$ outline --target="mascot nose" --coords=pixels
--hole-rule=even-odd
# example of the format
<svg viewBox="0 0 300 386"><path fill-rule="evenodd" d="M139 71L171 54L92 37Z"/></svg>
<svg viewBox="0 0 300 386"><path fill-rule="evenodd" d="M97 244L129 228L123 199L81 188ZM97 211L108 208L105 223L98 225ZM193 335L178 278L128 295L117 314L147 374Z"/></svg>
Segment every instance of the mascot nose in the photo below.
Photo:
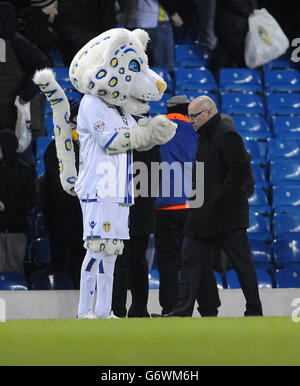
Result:
<svg viewBox="0 0 300 386"><path fill-rule="evenodd" d="M167 88L167 85L165 81L164 80L160 80L156 82L157 89L158 89L160 94L163 94Z"/></svg>

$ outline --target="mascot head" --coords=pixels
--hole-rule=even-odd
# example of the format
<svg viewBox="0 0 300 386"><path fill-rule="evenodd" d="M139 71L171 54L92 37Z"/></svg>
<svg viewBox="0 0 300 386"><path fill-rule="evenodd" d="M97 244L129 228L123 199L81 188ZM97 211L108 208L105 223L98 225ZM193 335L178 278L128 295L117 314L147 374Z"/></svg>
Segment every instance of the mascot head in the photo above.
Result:
<svg viewBox="0 0 300 386"><path fill-rule="evenodd" d="M137 115L145 113L149 110L149 101L159 101L161 98L167 86L163 79L153 71L149 69L148 63L148 59L145 52L149 37L146 31L139 29L132 31L121 28L116 28L107 31L101 34L86 44L76 55L71 64L69 73L71 82L78 91L84 94L88 93L94 96L101 98L110 104L119 106L133 115Z"/></svg>

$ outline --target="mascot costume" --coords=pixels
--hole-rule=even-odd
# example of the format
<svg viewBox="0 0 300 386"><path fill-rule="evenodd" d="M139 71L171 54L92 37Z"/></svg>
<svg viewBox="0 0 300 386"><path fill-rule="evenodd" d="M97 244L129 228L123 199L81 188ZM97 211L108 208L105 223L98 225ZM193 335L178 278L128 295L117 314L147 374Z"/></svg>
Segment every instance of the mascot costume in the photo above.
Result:
<svg viewBox="0 0 300 386"><path fill-rule="evenodd" d="M103 33L86 44L76 55L71 64L69 72L70 79L75 88L84 95L81 101L77 121L77 130L80 146L80 162L78 176L75 166L75 158L72 140L72 131L69 118L70 109L67 97L55 79L54 73L49 69L38 71L34 77L34 81L45 95L52 106L55 138L60 170L60 179L64 190L73 195L77 195L80 201L83 215L84 245L87 250L81 269L80 295L78 313L78 318L116 318L111 311L114 266L117 255L123 254L123 239L129 239L129 206L134 204L132 173L132 148L141 151L150 150L153 146L166 143L174 136L177 125L170 121L163 115L152 118L140 118L138 124L131 115L139 116L149 112L149 101L159 101L166 89L166 84L163 79L150 69L145 51L149 38L146 31L139 29L131 31L121 28L116 28ZM94 296L97 287L97 295L94 315L93 310Z"/></svg>

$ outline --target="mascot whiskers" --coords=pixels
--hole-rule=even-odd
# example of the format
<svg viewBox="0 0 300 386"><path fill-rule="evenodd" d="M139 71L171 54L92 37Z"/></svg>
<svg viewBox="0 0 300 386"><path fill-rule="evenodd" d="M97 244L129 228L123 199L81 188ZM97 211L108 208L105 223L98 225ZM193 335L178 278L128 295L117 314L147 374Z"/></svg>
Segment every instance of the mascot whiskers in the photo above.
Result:
<svg viewBox="0 0 300 386"><path fill-rule="evenodd" d="M145 31L138 29L131 31L121 28L116 28L105 32L88 42L75 56L70 66L69 73L70 79L75 88L84 95L81 101L77 121L77 129L80 145L80 163L78 175L75 166L75 159L72 140L72 132L69 120L70 108L65 94L55 79L54 73L49 69L38 71L34 77L34 81L45 95L52 106L56 146L59 162L61 185L70 194L77 195L80 201L83 215L84 245L87 250L81 269L80 295L78 313L78 318L111 318L115 317L111 311L114 266L117 255L123 254L123 240L129 239L128 221L129 217L129 206L134 204L132 173L132 149L143 151L167 142L175 135L177 125L170 121L164 116L157 116L153 118L141 118L137 124L132 115L142 115L149 111L149 101L159 101L166 89L166 84L163 79L150 69L145 51L149 38ZM94 295L97 287L97 296L94 314L93 310Z"/></svg>

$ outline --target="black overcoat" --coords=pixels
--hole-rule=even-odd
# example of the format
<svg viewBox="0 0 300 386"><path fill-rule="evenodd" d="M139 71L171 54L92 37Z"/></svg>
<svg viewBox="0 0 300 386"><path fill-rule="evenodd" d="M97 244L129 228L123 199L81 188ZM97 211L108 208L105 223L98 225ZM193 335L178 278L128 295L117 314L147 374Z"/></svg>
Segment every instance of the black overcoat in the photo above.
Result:
<svg viewBox="0 0 300 386"><path fill-rule="evenodd" d="M195 181L195 171L193 174L193 189L204 189L204 202L201 207L189 209L184 234L192 237L201 238L208 238L217 236L232 231L249 227L249 209L248 198L253 192L253 176L251 168L251 158L246 150L242 139L233 126L227 120L223 120L218 113L199 129L199 137L195 159L195 163L200 162L204 162L204 187L201 181Z"/></svg>

